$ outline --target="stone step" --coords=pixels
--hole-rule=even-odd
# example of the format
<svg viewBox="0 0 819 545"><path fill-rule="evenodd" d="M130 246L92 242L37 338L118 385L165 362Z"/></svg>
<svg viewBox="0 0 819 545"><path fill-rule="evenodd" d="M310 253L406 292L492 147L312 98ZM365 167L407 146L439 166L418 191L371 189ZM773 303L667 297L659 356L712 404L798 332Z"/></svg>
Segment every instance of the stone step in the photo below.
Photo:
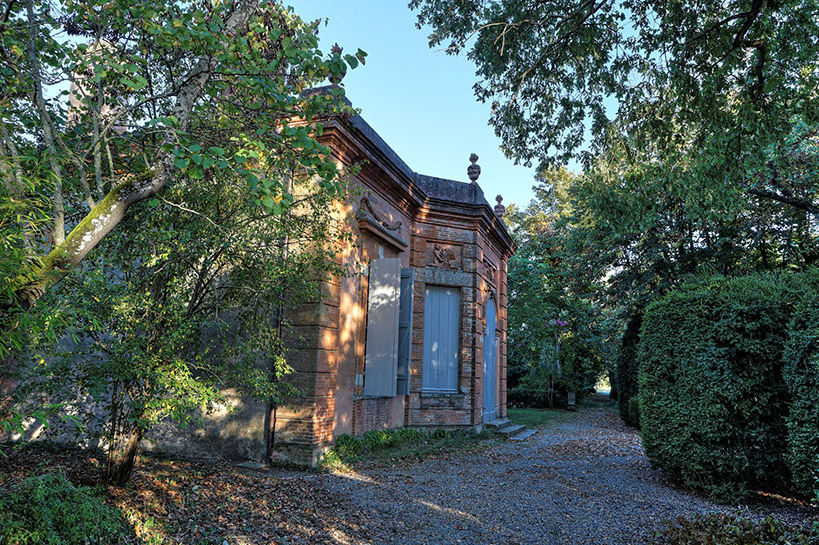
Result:
<svg viewBox="0 0 819 545"><path fill-rule="evenodd" d="M498 430L498 431L506 428L512 425L511 420L504 418L499 418L501 419L496 419L485 423L485 426Z"/></svg>
<svg viewBox="0 0 819 545"><path fill-rule="evenodd" d="M499 433L507 437L508 438L517 434L527 429L525 425L510 425L503 428L496 430Z"/></svg>
<svg viewBox="0 0 819 545"><path fill-rule="evenodd" d="M537 433L537 429L525 429L512 436L508 437L508 440L513 441L523 441L536 434Z"/></svg>
<svg viewBox="0 0 819 545"><path fill-rule="evenodd" d="M264 463L253 461L248 461L236 464L237 467L246 469L250 469L259 470L264 469L268 466Z"/></svg>

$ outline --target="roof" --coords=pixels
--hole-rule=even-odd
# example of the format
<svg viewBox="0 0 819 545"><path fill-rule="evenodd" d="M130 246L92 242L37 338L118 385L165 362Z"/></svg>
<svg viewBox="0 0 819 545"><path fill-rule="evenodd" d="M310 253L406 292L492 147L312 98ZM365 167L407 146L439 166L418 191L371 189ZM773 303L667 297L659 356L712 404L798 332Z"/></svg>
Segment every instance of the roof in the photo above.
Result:
<svg viewBox="0 0 819 545"><path fill-rule="evenodd" d="M484 209L484 214L491 222L497 228L502 232L502 237L512 246L511 239L504 221L495 215L494 209L486 199L482 190L478 183L463 182L416 173L403 160L365 120L357 113L345 119L344 123L352 128L368 141L379 153L384 158L410 182L430 199L457 204L474 206ZM330 90L338 87L332 86L326 86L307 90L303 94L307 96L315 94L330 94ZM346 106L353 107L350 101L346 96L342 96L337 99Z"/></svg>

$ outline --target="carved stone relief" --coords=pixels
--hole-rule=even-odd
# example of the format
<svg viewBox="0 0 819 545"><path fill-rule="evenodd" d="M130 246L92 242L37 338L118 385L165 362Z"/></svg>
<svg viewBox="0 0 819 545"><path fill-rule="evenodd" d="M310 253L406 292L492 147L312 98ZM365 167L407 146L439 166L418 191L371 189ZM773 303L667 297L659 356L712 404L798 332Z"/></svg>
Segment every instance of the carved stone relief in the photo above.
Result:
<svg viewBox="0 0 819 545"><path fill-rule="evenodd" d="M461 247L457 246L447 245L439 243L433 243L431 252L428 250L427 262L429 266L454 271L461 270L462 266L461 257Z"/></svg>
<svg viewBox="0 0 819 545"><path fill-rule="evenodd" d="M367 232L381 242L385 243L400 253L407 247L407 243L401 236L402 221L391 222L386 219L386 214L380 213L375 210L374 205L378 203L376 197L372 195L368 195L361 199L356 215L361 232Z"/></svg>
<svg viewBox="0 0 819 545"><path fill-rule="evenodd" d="M382 214L375 211L374 206L378 202L376 197L372 195L362 197L360 203L358 213L359 218L368 214L379 224L386 230L396 232L400 231L402 225L402 221L390 222L385 219L386 214Z"/></svg>
<svg viewBox="0 0 819 545"><path fill-rule="evenodd" d="M490 286L493 290L496 286L497 271L498 271L497 267L487 258L483 258L483 263L485 270L485 279Z"/></svg>

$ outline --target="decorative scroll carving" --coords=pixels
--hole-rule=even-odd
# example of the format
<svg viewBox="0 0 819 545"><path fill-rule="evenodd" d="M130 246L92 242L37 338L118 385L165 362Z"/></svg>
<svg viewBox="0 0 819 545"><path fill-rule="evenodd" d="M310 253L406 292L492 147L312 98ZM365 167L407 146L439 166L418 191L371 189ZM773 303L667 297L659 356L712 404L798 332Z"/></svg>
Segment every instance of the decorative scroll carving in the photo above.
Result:
<svg viewBox="0 0 819 545"><path fill-rule="evenodd" d="M369 234L399 252L404 251L408 245L406 241L401 237L400 230L403 222L399 221L392 223L387 221L379 214L374 209L373 204L378 202L374 196L366 196L361 199L359 207L356 214L360 230Z"/></svg>
<svg viewBox="0 0 819 545"><path fill-rule="evenodd" d="M391 223L382 218L374 209L373 205L377 203L377 198L371 195L362 197L358 212L359 219L363 212L370 213L368 214L379 223L385 229L396 232L399 231L402 225L402 221Z"/></svg>
<svg viewBox="0 0 819 545"><path fill-rule="evenodd" d="M451 270L459 270L461 267L459 256L450 248L437 243L433 246L432 259L429 265L435 267Z"/></svg>

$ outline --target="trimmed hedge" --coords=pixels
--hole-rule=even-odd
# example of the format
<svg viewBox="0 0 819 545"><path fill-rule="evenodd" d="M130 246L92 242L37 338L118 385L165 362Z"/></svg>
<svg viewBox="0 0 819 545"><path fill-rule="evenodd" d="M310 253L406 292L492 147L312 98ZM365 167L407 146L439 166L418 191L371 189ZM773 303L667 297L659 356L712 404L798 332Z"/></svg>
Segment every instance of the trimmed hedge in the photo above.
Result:
<svg viewBox="0 0 819 545"><path fill-rule="evenodd" d="M790 337L785 349L783 376L793 399L787 420L788 436L787 462L792 472L793 483L799 492L819 502L819 296L813 296L802 303L797 309L790 327Z"/></svg>
<svg viewBox="0 0 819 545"><path fill-rule="evenodd" d="M805 459L805 452L815 452L815 441L797 449L800 454L788 453L789 429L786 423L792 398L790 385L805 384L801 364L793 365L792 378L785 384L783 355L790 325L796 308L807 294L816 294L817 274L759 275L730 279L714 277L686 285L649 306L644 317L638 354L639 361L640 411L644 447L653 464L660 467L668 477L687 486L707 491L716 499L732 501L744 497L748 485L775 489L792 480L787 462ZM791 435L810 421L811 415L792 417ZM816 470L817 461L815 457L805 464Z"/></svg>

